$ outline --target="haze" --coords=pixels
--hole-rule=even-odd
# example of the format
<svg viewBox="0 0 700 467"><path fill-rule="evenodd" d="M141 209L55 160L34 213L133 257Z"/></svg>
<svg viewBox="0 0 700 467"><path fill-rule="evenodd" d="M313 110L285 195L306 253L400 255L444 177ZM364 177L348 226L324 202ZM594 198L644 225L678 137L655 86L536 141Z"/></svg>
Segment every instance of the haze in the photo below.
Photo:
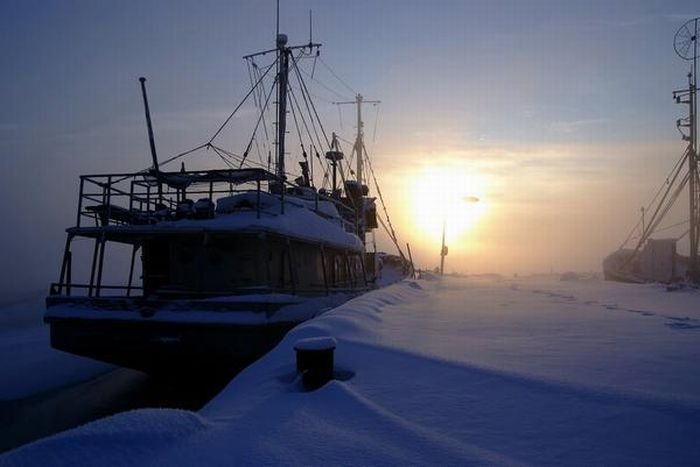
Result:
<svg viewBox="0 0 700 467"><path fill-rule="evenodd" d="M445 206L448 246L447 271L514 273L600 270L601 259L620 245L684 148L674 124L685 110L671 102L671 91L685 86L688 65L675 55L672 45L674 33L685 21L700 14L695 1L548 2L544 1L298 1L281 1L281 28L294 44L308 42L308 9L314 10L314 40L323 43L321 57L344 82L318 72L327 88L317 92L327 128L351 140L355 130L351 108L338 109L331 101L352 100L356 92L382 101L380 108L366 107L365 129L368 148L401 243L410 242L417 265L431 268L439 264L440 219L430 207ZM0 7L0 177L3 204L1 297L8 300L57 280L65 229L75 220L78 174L138 170L151 164L137 78L147 76L158 149L163 158L195 146L206 140L245 93L249 83L243 55L273 46L275 1L4 1ZM460 207L453 199L477 195L478 205ZM377 235L380 249L393 250L385 235ZM231 145L242 152L245 141L228 135ZM686 219L681 208L669 223Z"/></svg>

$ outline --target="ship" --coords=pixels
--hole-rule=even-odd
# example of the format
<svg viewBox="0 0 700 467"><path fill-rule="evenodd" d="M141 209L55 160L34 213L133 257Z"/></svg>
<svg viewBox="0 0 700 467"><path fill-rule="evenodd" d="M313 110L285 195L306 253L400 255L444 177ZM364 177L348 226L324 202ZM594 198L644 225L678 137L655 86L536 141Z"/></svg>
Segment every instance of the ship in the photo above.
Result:
<svg viewBox="0 0 700 467"><path fill-rule="evenodd" d="M127 173L81 175L75 225L68 229L58 282L51 284L44 321L50 326L50 342L55 349L150 373L227 371L247 366L275 346L291 328L379 285L380 255L364 246L378 223L377 206L361 173L365 153L359 116L355 153L358 165L354 178L345 177L348 165L337 136L320 138L307 127L320 123L298 63L302 58L317 57L320 44L287 45L287 35L277 33L275 48L243 57L257 72L250 91L232 114L249 98L260 112L253 134L265 124L265 112L275 112L274 157L268 157L268 167L252 164L248 156L256 138L252 137L236 164L230 162L238 155L219 146L214 139L231 120L230 116L207 143L160 163L157 154L145 78L140 78L152 163L148 169ZM287 117L290 113L302 121L318 144L302 145L298 177L292 178L286 159ZM164 170L163 166L195 151L211 151L227 163L223 168L198 170ZM106 280L113 275L109 263L116 252L121 254L124 275L118 284ZM319 165L323 161L327 188L316 189L313 178L314 154ZM87 242L92 246L79 265L75 247ZM260 67L254 60L274 56L270 63ZM264 88L265 75L275 78L272 86ZM401 252L399 260L405 272L407 262ZM293 76L299 80L293 88L289 83ZM275 88L276 103L269 104ZM289 96L293 89L302 95Z"/></svg>
<svg viewBox="0 0 700 467"><path fill-rule="evenodd" d="M673 91L674 103L685 106L687 114L675 122L683 140L687 145L651 201L642 209L640 218L620 247L603 260L604 279L625 282L638 283L651 282L700 284L700 173L698 169L697 80L697 63L700 52L698 45L698 34L700 27L700 17L686 21L677 31L674 38L674 49L677 55L690 64L686 88ZM688 199L688 219L669 225L662 225L675 205L685 192ZM688 237L689 252L687 256L678 253L678 242ZM679 235L669 236L669 230L683 228Z"/></svg>

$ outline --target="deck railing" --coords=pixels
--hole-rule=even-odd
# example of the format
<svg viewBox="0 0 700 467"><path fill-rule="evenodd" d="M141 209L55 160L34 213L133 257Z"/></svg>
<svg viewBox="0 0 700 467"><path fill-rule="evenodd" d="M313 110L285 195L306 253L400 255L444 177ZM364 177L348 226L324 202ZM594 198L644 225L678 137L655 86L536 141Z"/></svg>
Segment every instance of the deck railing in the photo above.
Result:
<svg viewBox="0 0 700 467"><path fill-rule="evenodd" d="M158 221L176 218L178 206L189 200L206 199L213 205L215 196L231 195L245 191L255 190L258 194L257 213L260 218L261 211L259 199L263 182L287 187L278 191L282 214L285 209L285 195L288 189L298 187L286 181L282 184L276 175L261 169L242 169L180 172L155 174L148 172L81 175L76 224L78 228L85 226L84 221L87 220L96 227L114 225L154 223ZM322 200L332 202L341 214L341 226L349 232L357 232L357 221L356 210L337 199L322 195L314 191L315 207L318 211L318 202Z"/></svg>
<svg viewBox="0 0 700 467"><path fill-rule="evenodd" d="M189 200L206 199L212 203L215 196L231 195L243 191L254 189L260 192L262 181L273 181L277 178L267 171L256 170L186 172L153 174L149 172L82 175L80 179L80 188L76 221L76 227L84 226L84 221L88 220L96 226L154 223L175 216L179 205Z"/></svg>

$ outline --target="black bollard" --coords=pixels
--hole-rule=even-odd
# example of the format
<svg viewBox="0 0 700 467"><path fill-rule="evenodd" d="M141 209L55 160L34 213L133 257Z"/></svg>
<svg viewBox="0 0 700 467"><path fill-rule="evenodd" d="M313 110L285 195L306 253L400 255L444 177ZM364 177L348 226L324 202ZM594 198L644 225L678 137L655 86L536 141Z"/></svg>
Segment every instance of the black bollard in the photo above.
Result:
<svg viewBox="0 0 700 467"><path fill-rule="evenodd" d="M313 338L307 338L298 340L295 344L294 349L296 353L296 364L297 372L301 373L304 386L309 390L313 390L321 387L334 377L334 353L337 343L335 339L331 337L317 337Z"/></svg>

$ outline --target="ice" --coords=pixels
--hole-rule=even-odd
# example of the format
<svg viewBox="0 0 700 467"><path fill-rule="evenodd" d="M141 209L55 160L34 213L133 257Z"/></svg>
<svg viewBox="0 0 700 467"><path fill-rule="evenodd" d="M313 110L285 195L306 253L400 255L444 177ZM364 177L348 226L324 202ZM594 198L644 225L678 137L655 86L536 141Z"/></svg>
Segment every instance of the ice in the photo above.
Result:
<svg viewBox="0 0 700 467"><path fill-rule="evenodd" d="M89 379L112 368L105 364L72 355L52 349L49 344L49 330L42 320L44 309L43 298L40 294L0 307L0 354L3 355L0 365L0 402L23 398L69 384Z"/></svg>
<svg viewBox="0 0 700 467"><path fill-rule="evenodd" d="M697 370L700 359L700 294L694 289L667 290L666 286L610 283L596 280L560 281L557 276L511 280L474 279L407 280L361 296L293 329L274 350L240 374L198 413L155 409L125 413L25 446L0 457L0 465L373 465L696 465L700 454L700 376ZM314 391L306 391L295 371L294 343L305 338L335 338L335 380Z"/></svg>

